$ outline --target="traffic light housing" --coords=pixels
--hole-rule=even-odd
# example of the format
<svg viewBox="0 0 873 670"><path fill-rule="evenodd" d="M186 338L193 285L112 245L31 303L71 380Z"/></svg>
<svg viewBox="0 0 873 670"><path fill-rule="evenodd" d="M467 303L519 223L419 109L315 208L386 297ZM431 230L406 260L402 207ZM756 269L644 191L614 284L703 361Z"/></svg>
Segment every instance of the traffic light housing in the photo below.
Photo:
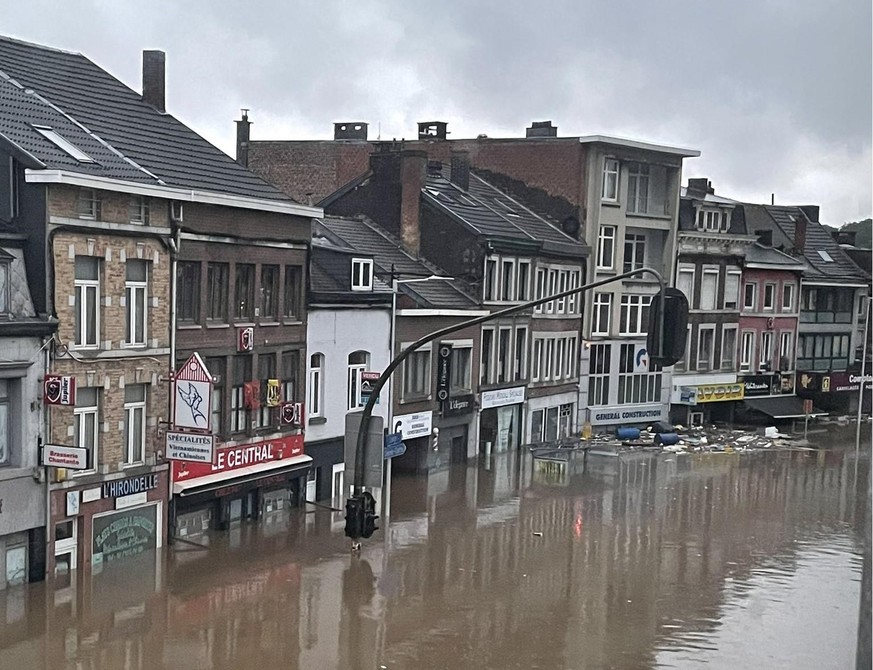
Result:
<svg viewBox="0 0 873 670"><path fill-rule="evenodd" d="M674 287L666 287L655 295L650 303L647 342L647 351L650 365L670 366L682 358L685 352L688 318L688 302L684 293Z"/></svg>
<svg viewBox="0 0 873 670"><path fill-rule="evenodd" d="M364 505L361 497L350 497L346 503L345 530L345 535L351 539L356 540L363 536L364 524Z"/></svg>
<svg viewBox="0 0 873 670"><path fill-rule="evenodd" d="M375 531L379 528L375 522L379 517L376 513L376 501L372 494L368 492L362 493L363 511L363 520L361 537L368 538L372 536Z"/></svg>

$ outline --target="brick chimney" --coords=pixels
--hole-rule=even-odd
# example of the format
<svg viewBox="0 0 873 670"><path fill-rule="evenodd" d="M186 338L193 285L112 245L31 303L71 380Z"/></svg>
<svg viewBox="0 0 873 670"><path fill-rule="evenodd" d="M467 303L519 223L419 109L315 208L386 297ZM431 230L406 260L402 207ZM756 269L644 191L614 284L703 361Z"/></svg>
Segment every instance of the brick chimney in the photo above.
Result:
<svg viewBox="0 0 873 670"><path fill-rule="evenodd" d="M241 119L236 121L236 162L245 167L248 167L248 154L250 135L250 129L251 123L248 118L248 109L241 109Z"/></svg>
<svg viewBox="0 0 873 670"><path fill-rule="evenodd" d="M805 215L795 217L794 249L796 254L803 254L805 248L807 229L807 220Z"/></svg>
<svg viewBox="0 0 873 670"><path fill-rule="evenodd" d="M447 126L447 122L433 121L429 122L418 122L418 140L446 140L448 135Z"/></svg>
<svg viewBox="0 0 873 670"><path fill-rule="evenodd" d="M339 123L334 123L334 140L368 140L368 124L363 122L341 122Z"/></svg>
<svg viewBox="0 0 873 670"><path fill-rule="evenodd" d="M707 178L689 178L686 192L687 196L694 198L702 198L709 194L714 194L714 190L709 179Z"/></svg>
<svg viewBox="0 0 873 670"><path fill-rule="evenodd" d="M161 113L166 113L165 102L165 52L158 50L144 50L142 64L142 100Z"/></svg>
<svg viewBox="0 0 873 670"><path fill-rule="evenodd" d="M418 257L420 249L420 203L421 191L425 183L427 163L427 155L425 151L407 149L401 152L400 176L401 180L400 235L404 248L411 254Z"/></svg>
<svg viewBox="0 0 873 670"><path fill-rule="evenodd" d="M552 125L552 120L535 122L534 120L529 128L526 129L526 137L557 137L557 127Z"/></svg>
<svg viewBox="0 0 873 670"><path fill-rule="evenodd" d="M470 167L469 152L462 150L453 150L451 153L450 176L450 181L464 191L469 191L470 171Z"/></svg>

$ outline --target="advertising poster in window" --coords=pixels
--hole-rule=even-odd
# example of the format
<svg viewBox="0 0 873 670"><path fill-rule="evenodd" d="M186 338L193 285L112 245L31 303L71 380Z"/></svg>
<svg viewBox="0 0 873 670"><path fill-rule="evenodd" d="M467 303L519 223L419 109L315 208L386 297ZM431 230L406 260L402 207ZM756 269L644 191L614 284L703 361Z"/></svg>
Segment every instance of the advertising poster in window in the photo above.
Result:
<svg viewBox="0 0 873 670"><path fill-rule="evenodd" d="M157 545L157 505L150 505L145 507L130 509L120 512L93 517L93 538L92 547L94 563L109 562L138 555L144 552L154 550Z"/></svg>

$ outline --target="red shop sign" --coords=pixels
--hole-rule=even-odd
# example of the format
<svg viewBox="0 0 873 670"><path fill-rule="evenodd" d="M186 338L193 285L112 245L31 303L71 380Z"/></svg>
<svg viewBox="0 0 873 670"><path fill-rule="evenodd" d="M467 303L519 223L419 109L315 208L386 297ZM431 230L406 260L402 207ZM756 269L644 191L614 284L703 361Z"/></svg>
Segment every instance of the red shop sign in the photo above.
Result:
<svg viewBox="0 0 873 670"><path fill-rule="evenodd" d="M184 481L259 464L288 460L304 454L304 437L300 435L292 435L281 438L240 445L215 448L215 457L212 464L186 461L172 461L173 482Z"/></svg>

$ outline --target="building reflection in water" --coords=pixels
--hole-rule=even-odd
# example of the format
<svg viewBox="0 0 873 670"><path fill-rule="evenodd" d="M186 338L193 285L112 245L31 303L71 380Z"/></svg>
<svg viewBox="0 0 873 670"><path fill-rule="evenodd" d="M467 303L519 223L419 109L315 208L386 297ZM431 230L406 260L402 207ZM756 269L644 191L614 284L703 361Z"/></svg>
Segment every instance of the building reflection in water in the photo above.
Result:
<svg viewBox="0 0 873 670"><path fill-rule="evenodd" d="M743 625L755 626L754 603L768 587L792 579L808 550L861 553L867 469L839 451L763 454L582 459L578 454L536 462L528 453L498 455L458 470L435 485L420 477L394 483L391 524L354 559L341 532L341 512L280 510L259 526L242 524L222 533L188 537L160 554L102 566L99 573L76 572L70 580L10 588L0 594L0 668L190 669L298 667L303 668L506 668L510 667L625 668L654 667L666 653L681 668L684 652L711 648L727 617L748 616ZM844 614L850 648L854 648L858 600ZM775 657L791 657L791 639L776 642ZM816 597L826 599L830 584L822 583ZM832 659L835 650L824 648L822 659ZM747 615L735 604L749 602Z"/></svg>

